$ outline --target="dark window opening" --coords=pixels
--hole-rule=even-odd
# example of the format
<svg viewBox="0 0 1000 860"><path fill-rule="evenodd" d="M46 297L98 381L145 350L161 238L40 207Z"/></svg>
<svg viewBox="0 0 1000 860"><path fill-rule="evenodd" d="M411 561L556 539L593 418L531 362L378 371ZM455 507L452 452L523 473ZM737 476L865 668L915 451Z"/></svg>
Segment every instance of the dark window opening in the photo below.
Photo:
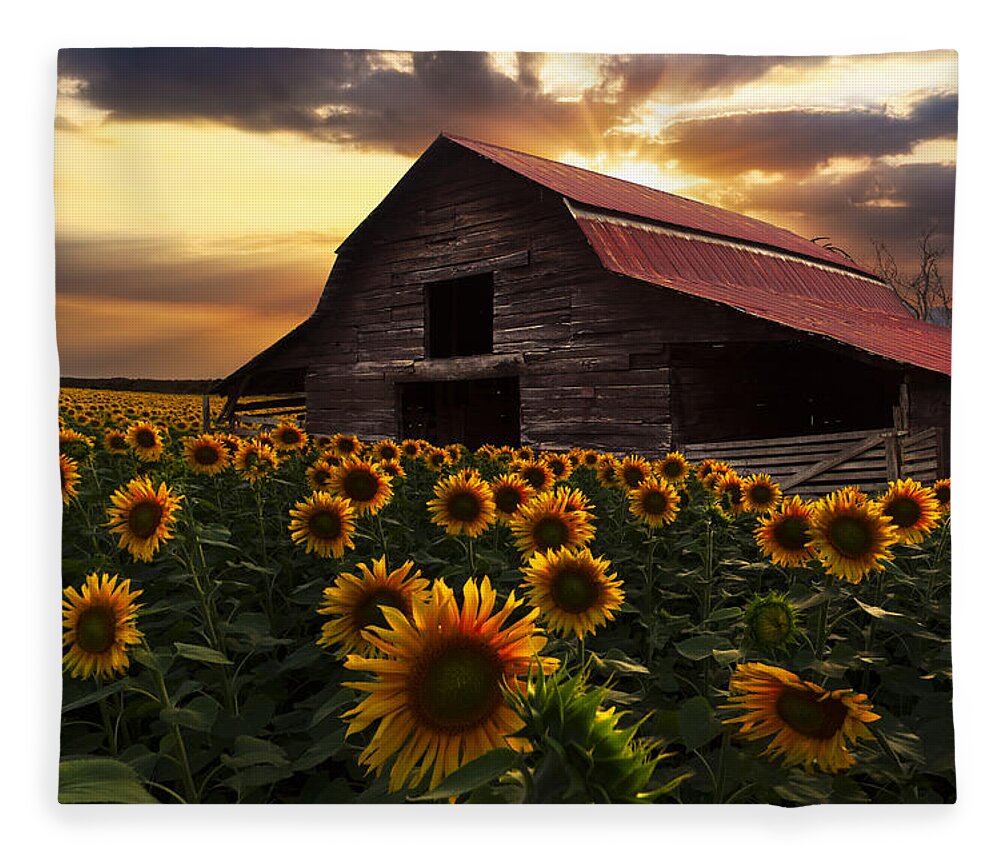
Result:
<svg viewBox="0 0 1000 860"><path fill-rule="evenodd" d="M493 274L488 274L432 283L425 286L425 315L426 357L433 358L490 354L493 348Z"/></svg>
<svg viewBox="0 0 1000 860"><path fill-rule="evenodd" d="M460 442L472 450L485 443L516 446L520 444L520 410L519 381L517 377L405 383L399 385L399 406L400 430L403 438L410 437L422 438L438 445Z"/></svg>

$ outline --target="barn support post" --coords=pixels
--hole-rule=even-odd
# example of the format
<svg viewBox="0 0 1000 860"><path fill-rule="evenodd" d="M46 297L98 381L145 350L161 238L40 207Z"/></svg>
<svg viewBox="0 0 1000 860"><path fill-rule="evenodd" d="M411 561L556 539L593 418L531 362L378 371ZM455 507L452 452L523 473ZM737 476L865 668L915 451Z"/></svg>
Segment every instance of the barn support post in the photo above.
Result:
<svg viewBox="0 0 1000 860"><path fill-rule="evenodd" d="M208 433L210 429L210 398L209 394L205 393L202 399L201 421L203 433Z"/></svg>
<svg viewBox="0 0 1000 860"><path fill-rule="evenodd" d="M901 454L900 437L901 431L894 429L884 435L885 445L887 482L891 482L899 479L901 475Z"/></svg>

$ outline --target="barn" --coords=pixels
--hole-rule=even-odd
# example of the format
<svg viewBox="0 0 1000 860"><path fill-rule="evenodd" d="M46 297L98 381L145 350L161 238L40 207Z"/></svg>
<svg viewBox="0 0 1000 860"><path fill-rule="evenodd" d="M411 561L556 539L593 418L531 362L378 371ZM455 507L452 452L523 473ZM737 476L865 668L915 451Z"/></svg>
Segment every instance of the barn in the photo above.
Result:
<svg viewBox="0 0 1000 860"><path fill-rule="evenodd" d="M487 143L441 133L383 200L342 243L315 311L302 324L227 377L216 388L228 396L223 415L230 421L302 408L310 433L354 432L363 438L415 437L476 447L485 442L559 449L575 446L659 456L675 448L696 457L710 451L744 468L764 468L805 491L850 480L866 486L906 473L927 479L948 472L951 331L913 319L897 296L873 274L842 254L767 223L657 190Z"/></svg>

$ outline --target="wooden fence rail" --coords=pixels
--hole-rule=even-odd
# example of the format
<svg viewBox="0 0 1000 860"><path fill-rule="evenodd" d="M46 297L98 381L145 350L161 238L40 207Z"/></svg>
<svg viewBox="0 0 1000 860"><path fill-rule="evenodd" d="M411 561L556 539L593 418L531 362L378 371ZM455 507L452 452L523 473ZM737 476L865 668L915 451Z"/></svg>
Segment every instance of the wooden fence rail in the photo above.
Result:
<svg viewBox="0 0 1000 860"><path fill-rule="evenodd" d="M693 463L708 457L724 460L741 473L769 473L785 489L806 497L820 496L844 486L854 485L867 492L880 492L889 481L902 477L928 482L944 476L943 432L940 427L904 430L891 428L755 440L738 440L691 444L683 447L683 454Z"/></svg>

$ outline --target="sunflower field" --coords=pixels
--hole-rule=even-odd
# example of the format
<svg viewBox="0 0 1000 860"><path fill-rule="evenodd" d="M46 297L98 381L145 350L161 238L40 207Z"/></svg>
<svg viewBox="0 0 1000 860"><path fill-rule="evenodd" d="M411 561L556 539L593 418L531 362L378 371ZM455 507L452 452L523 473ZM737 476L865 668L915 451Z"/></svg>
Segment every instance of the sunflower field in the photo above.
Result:
<svg viewBox="0 0 1000 860"><path fill-rule="evenodd" d="M262 803L771 803L950 803L955 797L951 696L949 480L928 487L904 478L873 497L849 486L816 500L786 494L767 474L741 475L719 460L689 463L676 451L659 460L582 450L438 447L418 439L361 440L347 432L313 438L289 421L250 437L201 430L201 398L65 389L60 402L64 683L59 794L61 802Z"/></svg>

